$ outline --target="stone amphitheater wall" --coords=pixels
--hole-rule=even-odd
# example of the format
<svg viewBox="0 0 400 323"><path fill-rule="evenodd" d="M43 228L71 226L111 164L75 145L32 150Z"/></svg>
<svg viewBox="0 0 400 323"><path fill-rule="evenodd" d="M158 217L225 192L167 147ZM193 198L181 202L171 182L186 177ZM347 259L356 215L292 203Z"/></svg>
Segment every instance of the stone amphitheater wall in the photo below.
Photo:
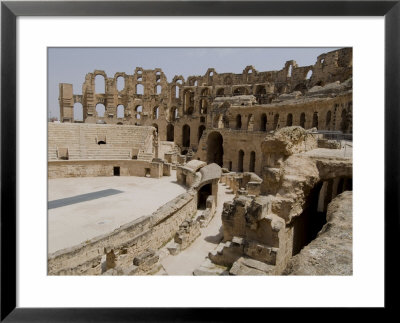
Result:
<svg viewBox="0 0 400 323"><path fill-rule="evenodd" d="M106 249L108 253L112 249L121 265L129 265L135 257L142 253L149 248L156 250L172 239L183 221L190 215L194 215L197 210L197 192L194 190L189 190L162 206L152 214L148 216L144 216L134 221L124 225L110 233L99 236L73 247L61 250L49 255L48 260L48 275L97 275L101 274L101 260ZM119 259L118 258L119 254L124 256Z"/></svg>

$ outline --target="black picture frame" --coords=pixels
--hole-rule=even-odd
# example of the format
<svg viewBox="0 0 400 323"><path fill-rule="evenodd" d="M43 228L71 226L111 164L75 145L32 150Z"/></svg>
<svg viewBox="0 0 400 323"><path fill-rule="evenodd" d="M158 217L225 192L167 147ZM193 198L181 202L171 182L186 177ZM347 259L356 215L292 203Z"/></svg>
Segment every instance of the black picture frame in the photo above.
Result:
<svg viewBox="0 0 400 323"><path fill-rule="evenodd" d="M45 1L41 2L5 1L1 3L1 321L10 322L84 322L88 321L111 322L144 321L148 322L225 321L237 321L242 313L254 318L267 309L246 309L218 308L214 309L154 308L62 308L55 309L45 308L16 308L17 291L16 286L16 161L16 39L16 20L18 16L384 16L385 20L385 186L385 310L391 310L397 305L391 291L399 285L398 274L394 274L395 266L394 262L398 255L399 213L399 159L400 151L399 147L400 69L400 0L394 1L131 1L71 2Z"/></svg>

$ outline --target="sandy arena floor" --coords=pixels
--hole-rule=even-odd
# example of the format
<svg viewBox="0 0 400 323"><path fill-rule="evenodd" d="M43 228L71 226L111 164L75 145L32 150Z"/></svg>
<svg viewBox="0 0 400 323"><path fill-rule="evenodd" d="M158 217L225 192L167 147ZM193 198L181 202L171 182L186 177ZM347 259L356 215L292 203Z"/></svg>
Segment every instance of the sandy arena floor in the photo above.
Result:
<svg viewBox="0 0 400 323"><path fill-rule="evenodd" d="M111 177L71 178L49 179L48 184L48 199L49 203L48 220L48 252L52 253L58 250L76 245L97 236L111 231L126 223L145 215L149 215L163 205L185 191L184 187L176 183L176 174L173 170L170 176L159 179L140 177Z"/></svg>

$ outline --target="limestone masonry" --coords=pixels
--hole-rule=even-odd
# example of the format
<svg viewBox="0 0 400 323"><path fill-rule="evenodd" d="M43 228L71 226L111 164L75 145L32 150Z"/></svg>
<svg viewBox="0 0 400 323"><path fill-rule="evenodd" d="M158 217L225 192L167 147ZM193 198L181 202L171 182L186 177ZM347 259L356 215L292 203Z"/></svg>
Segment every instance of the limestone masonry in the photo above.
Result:
<svg viewBox="0 0 400 323"><path fill-rule="evenodd" d="M76 95L71 84L63 83L59 85L60 123L48 123L48 179L74 177L122 176L161 178L165 176L176 176L176 185L182 185L187 191L151 214L147 214L111 232L83 242L76 246L49 254L48 274L88 274L121 275L174 274L171 264L182 253L198 265L177 264L194 275L352 275L352 48L344 48L318 56L314 65L298 66L294 60L287 61L281 70L261 72L248 65L241 74L221 73L210 67L203 76L191 76L186 79L177 74L170 83L161 69L147 70L137 67L132 75L121 72L109 77L101 70L86 74L81 95ZM95 90L95 83L99 76L104 78L105 88L98 94ZM211 247L204 236L204 232L213 232L216 243ZM74 120L75 109L81 109L83 120ZM200 260L194 256L209 247ZM119 91L116 84L123 80L124 88Z"/></svg>

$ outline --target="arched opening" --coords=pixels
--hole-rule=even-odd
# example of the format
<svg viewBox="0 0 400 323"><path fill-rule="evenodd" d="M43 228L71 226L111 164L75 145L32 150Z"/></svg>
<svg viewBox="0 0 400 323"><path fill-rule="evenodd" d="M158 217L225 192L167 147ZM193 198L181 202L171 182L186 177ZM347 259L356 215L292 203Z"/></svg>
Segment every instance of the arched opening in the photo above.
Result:
<svg viewBox="0 0 400 323"><path fill-rule="evenodd" d="M243 87L238 87L240 88L236 88L233 93L234 96L239 95L247 95L248 93L248 92L247 88Z"/></svg>
<svg viewBox="0 0 400 323"><path fill-rule="evenodd" d="M256 89L255 95L257 100L259 104L267 103L266 96L266 89L264 85L258 85Z"/></svg>
<svg viewBox="0 0 400 323"><path fill-rule="evenodd" d="M102 75L96 75L95 78L95 93L105 93L105 77Z"/></svg>
<svg viewBox="0 0 400 323"><path fill-rule="evenodd" d="M255 172L255 159L256 155L254 151L252 151L250 155L249 171L251 172Z"/></svg>
<svg viewBox="0 0 400 323"><path fill-rule="evenodd" d="M307 81L308 80L312 78L311 77L313 73L313 71L311 70L309 70L306 76Z"/></svg>
<svg viewBox="0 0 400 323"><path fill-rule="evenodd" d="M103 104L99 103L96 106L96 111L97 117L104 117L105 113L105 106Z"/></svg>
<svg viewBox="0 0 400 323"><path fill-rule="evenodd" d="M143 110L142 106L137 106L135 110L136 112L136 119L140 119L141 118L142 108Z"/></svg>
<svg viewBox="0 0 400 323"><path fill-rule="evenodd" d="M320 192L322 188L322 182L318 182L310 192L307 198L306 204L301 215L295 219L294 223L293 234L293 245L292 254L294 255L300 252L302 248L313 240L326 222L326 213L322 212L318 212L318 205Z"/></svg>
<svg viewBox="0 0 400 323"><path fill-rule="evenodd" d="M330 130L331 116L331 111L328 111L326 115L326 126L327 130Z"/></svg>
<svg viewBox="0 0 400 323"><path fill-rule="evenodd" d="M212 193L212 185L210 184L206 184L199 189L198 194L197 208L200 209L206 209L206 203L207 199Z"/></svg>
<svg viewBox="0 0 400 323"><path fill-rule="evenodd" d="M223 153L224 155L223 146L223 139L222 135L218 132L213 132L209 133L207 140L207 162L208 164L213 163L215 163L222 167L223 165Z"/></svg>
<svg viewBox="0 0 400 323"><path fill-rule="evenodd" d="M290 112L287 116L286 126L292 126L293 122L293 116Z"/></svg>
<svg viewBox="0 0 400 323"><path fill-rule="evenodd" d="M141 84L137 84L136 87L136 94L141 95L145 94L144 93L144 86Z"/></svg>
<svg viewBox="0 0 400 323"><path fill-rule="evenodd" d="M292 75L292 69L293 69L292 65L290 65L288 71L287 77L291 77Z"/></svg>
<svg viewBox="0 0 400 323"><path fill-rule="evenodd" d="M201 99L200 102L200 112L201 114L205 114L207 113L208 101L205 99Z"/></svg>
<svg viewBox="0 0 400 323"><path fill-rule="evenodd" d="M82 121L83 123L83 107L81 103L78 102L74 104L74 109L73 107L74 115L74 121Z"/></svg>
<svg viewBox="0 0 400 323"><path fill-rule="evenodd" d="M267 117L265 113L264 112L261 116L260 123L260 131L267 131Z"/></svg>
<svg viewBox="0 0 400 323"><path fill-rule="evenodd" d="M318 113L316 112L314 112L313 117L312 124L312 128L317 128L318 130Z"/></svg>
<svg viewBox="0 0 400 323"><path fill-rule="evenodd" d="M307 90L307 88L305 84L301 83L299 84L297 84L293 90L294 91L300 91L303 95Z"/></svg>
<svg viewBox="0 0 400 323"><path fill-rule="evenodd" d="M199 126L198 131L198 142L199 142L203 134L203 133L206 128L204 125L200 125L202 126Z"/></svg>
<svg viewBox="0 0 400 323"><path fill-rule="evenodd" d="M151 125L156 129L157 136L158 134L158 125L154 123L154 124Z"/></svg>
<svg viewBox="0 0 400 323"><path fill-rule="evenodd" d="M180 89L178 85L174 86L174 94L175 98L179 98L180 93Z"/></svg>
<svg viewBox="0 0 400 323"><path fill-rule="evenodd" d="M157 106L158 107L154 107L153 110L153 119L158 119L159 117L159 107Z"/></svg>
<svg viewBox="0 0 400 323"><path fill-rule="evenodd" d="M305 113L301 113L300 118L300 126L304 128L305 128L305 123L306 119L305 117Z"/></svg>
<svg viewBox="0 0 400 323"><path fill-rule="evenodd" d="M201 93L201 96L209 96L209 88L204 88Z"/></svg>
<svg viewBox="0 0 400 323"><path fill-rule="evenodd" d="M238 157L238 172L243 172L243 164L244 156L244 152L243 150L239 150Z"/></svg>
<svg viewBox="0 0 400 323"><path fill-rule="evenodd" d="M224 96L224 88L221 88L217 90L216 95L217 96Z"/></svg>
<svg viewBox="0 0 400 323"><path fill-rule="evenodd" d="M225 114L223 117L223 122L224 128L229 129L229 120L227 116Z"/></svg>
<svg viewBox="0 0 400 323"><path fill-rule="evenodd" d="M251 114L249 114L248 118L247 127L247 131L253 131L254 129L254 116Z"/></svg>
<svg viewBox="0 0 400 323"><path fill-rule="evenodd" d="M277 112L274 117L273 130L277 130L275 129L279 128L279 115Z"/></svg>
<svg viewBox="0 0 400 323"><path fill-rule="evenodd" d="M167 141L174 141L174 126L172 124L168 124L167 127Z"/></svg>
<svg viewBox="0 0 400 323"><path fill-rule="evenodd" d="M185 147L190 147L190 129L189 125L185 124L182 128L182 146Z"/></svg>
<svg viewBox="0 0 400 323"><path fill-rule="evenodd" d="M116 81L117 85L117 90L120 91L124 90L125 86L125 78L123 76L119 76L119 78L118 76Z"/></svg>
<svg viewBox="0 0 400 323"><path fill-rule="evenodd" d="M155 90L156 94L161 94L161 90L162 88L160 84L159 83L156 87L156 92Z"/></svg>
<svg viewBox="0 0 400 323"><path fill-rule="evenodd" d="M193 107L194 105L194 94L192 91L186 90L184 93L184 113L188 114L192 114L194 109Z"/></svg>
<svg viewBox="0 0 400 323"><path fill-rule="evenodd" d="M123 105L118 105L117 108L117 118L124 118L124 110L125 110Z"/></svg>
<svg viewBox="0 0 400 323"><path fill-rule="evenodd" d="M176 121L179 117L179 112L177 107L172 107L171 110L171 121Z"/></svg>
<svg viewBox="0 0 400 323"><path fill-rule="evenodd" d="M343 109L341 115L341 117L340 130L344 133L348 132L349 126L349 122L348 113L346 109Z"/></svg>
<svg viewBox="0 0 400 323"><path fill-rule="evenodd" d="M242 126L241 116L239 113L236 117L236 129L239 130L240 130Z"/></svg>

